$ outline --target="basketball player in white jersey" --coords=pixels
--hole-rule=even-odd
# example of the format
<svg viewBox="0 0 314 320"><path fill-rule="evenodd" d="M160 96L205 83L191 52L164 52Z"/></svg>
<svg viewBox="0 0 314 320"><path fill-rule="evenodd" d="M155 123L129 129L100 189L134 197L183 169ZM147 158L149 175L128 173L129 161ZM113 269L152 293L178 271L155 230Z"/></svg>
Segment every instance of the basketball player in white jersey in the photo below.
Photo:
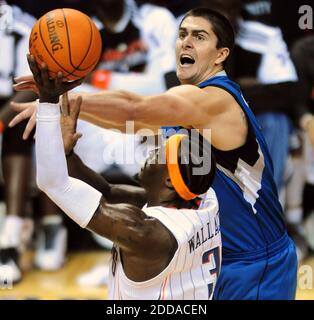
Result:
<svg viewBox="0 0 314 320"><path fill-rule="evenodd" d="M113 241L115 245L112 256L110 283L110 299L211 299L213 294L220 268L221 256L221 243L217 200L214 191L209 192L208 203L204 209L199 209L198 196L206 192L210 187L215 174L214 161L210 153L210 145L204 139L201 144L190 136L182 134L173 135L159 148L155 149L147 160L141 172L139 179L143 188L108 184L104 179L85 166L73 152L72 148L79 136L75 129L81 98L76 101L76 106L63 114L60 126L60 107L58 101L60 94L64 93L66 87L74 87L77 82L64 85L60 76L56 81L49 80L47 68L39 69L34 61L30 59L30 64L39 92L39 103L37 115L36 144L37 185L71 218L82 227L93 231ZM196 167L205 169L202 175L193 174ZM72 172L68 172L67 161L71 163ZM194 159L200 160L200 153L204 160L201 164ZM140 209L146 201L147 207ZM200 148L195 149L195 142Z"/></svg>

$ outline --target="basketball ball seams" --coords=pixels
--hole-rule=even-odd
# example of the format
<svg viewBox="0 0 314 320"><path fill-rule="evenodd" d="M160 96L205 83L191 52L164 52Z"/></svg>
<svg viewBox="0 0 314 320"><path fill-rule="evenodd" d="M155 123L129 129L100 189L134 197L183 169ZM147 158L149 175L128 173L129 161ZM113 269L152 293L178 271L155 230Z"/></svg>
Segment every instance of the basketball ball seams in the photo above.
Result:
<svg viewBox="0 0 314 320"><path fill-rule="evenodd" d="M46 63L50 78L55 78L58 72L62 72L64 77L69 81L83 78L95 68L101 56L102 41L97 28L91 18L82 12L68 8L60 8L49 12L40 18L34 26L31 33L29 45L29 49L39 65L43 62ZM59 51L56 55L54 51Z"/></svg>
<svg viewBox="0 0 314 320"><path fill-rule="evenodd" d="M90 34L90 38L87 51L81 61L77 66L74 65L72 61L71 46L70 37L66 16L63 9L61 9L64 17L65 24L67 36L68 45L69 49L69 58L71 66L76 70L80 71L84 71L88 69L89 69L89 67L81 69L79 68L82 64L87 56L91 48L91 46L93 35L93 30L91 22L89 18L87 17L89 25L91 30ZM73 69L72 73L74 71Z"/></svg>
<svg viewBox="0 0 314 320"><path fill-rule="evenodd" d="M90 40L89 49L85 56L84 57L82 61L78 66L78 67L83 63L90 51L92 42L94 35L94 29L92 25L92 22L89 17L89 23L91 27L91 36ZM84 71L90 69L91 67L95 67L95 66L99 60L101 56L101 50L99 53L99 56L89 65L87 67L78 69L78 71Z"/></svg>
<svg viewBox="0 0 314 320"><path fill-rule="evenodd" d="M89 69L96 64L99 59L99 58L94 62L92 64L85 68L79 68L82 64L87 56L91 48L92 39L93 35L93 30L91 22L89 18L87 17L91 30L91 34L89 43L88 48L88 49L82 60L78 65L79 66L75 66L72 61L71 48L71 44L70 39L68 26L66 18L66 16L63 9L61 9L64 17L65 27L66 27L67 39L69 51L69 59L71 66L75 69L70 72L68 70L68 72L66 76L72 76L80 78L84 77L85 76L80 76L80 77L75 74L76 71L80 71L82 72Z"/></svg>
<svg viewBox="0 0 314 320"><path fill-rule="evenodd" d="M56 64L58 66L64 71L68 74L69 74L69 71L67 70L61 65L59 63L52 55L47 46L43 38L41 27L42 21L42 19L40 19L39 24L39 32L41 39L42 42L47 52L51 58ZM73 74L73 76L79 79L80 77L77 76Z"/></svg>

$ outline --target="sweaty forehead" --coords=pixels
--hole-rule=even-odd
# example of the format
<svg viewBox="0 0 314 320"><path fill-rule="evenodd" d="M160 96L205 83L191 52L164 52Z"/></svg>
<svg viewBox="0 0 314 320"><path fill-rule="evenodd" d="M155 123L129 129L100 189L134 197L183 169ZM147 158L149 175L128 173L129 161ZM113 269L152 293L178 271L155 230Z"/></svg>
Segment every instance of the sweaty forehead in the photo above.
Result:
<svg viewBox="0 0 314 320"><path fill-rule="evenodd" d="M180 26L180 30L182 28L189 30L187 31L200 30L205 30L207 33L212 34L213 34L211 23L204 18L202 17L194 17L190 16L183 20L183 21Z"/></svg>

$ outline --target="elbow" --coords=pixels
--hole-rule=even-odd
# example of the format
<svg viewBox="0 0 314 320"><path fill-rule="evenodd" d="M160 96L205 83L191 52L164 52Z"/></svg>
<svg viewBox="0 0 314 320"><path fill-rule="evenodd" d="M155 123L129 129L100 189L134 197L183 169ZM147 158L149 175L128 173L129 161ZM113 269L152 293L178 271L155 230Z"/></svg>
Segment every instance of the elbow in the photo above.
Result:
<svg viewBox="0 0 314 320"><path fill-rule="evenodd" d="M48 184L46 180L47 179L45 179L41 176L37 174L36 178L36 182L37 186L41 191L45 192L47 188Z"/></svg>
<svg viewBox="0 0 314 320"><path fill-rule="evenodd" d="M45 175L37 174L36 179L36 183L39 189L48 195L55 190L60 190L64 189L64 186L59 183L58 179L51 177L49 179L48 175Z"/></svg>
<svg viewBox="0 0 314 320"><path fill-rule="evenodd" d="M38 175L37 175L36 182L38 188L42 191L47 194L54 188L54 184L53 181L49 181L49 179L44 178L46 177L42 177Z"/></svg>

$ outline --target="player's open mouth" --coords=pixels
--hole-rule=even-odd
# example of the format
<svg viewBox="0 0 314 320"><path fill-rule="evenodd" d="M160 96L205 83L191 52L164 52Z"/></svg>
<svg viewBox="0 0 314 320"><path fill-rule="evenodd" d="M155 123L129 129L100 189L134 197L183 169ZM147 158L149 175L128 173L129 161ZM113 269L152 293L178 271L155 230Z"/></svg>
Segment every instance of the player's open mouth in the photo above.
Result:
<svg viewBox="0 0 314 320"><path fill-rule="evenodd" d="M180 62L181 66L186 66L193 65L195 62L194 58L192 56L185 54L184 54L180 56Z"/></svg>

